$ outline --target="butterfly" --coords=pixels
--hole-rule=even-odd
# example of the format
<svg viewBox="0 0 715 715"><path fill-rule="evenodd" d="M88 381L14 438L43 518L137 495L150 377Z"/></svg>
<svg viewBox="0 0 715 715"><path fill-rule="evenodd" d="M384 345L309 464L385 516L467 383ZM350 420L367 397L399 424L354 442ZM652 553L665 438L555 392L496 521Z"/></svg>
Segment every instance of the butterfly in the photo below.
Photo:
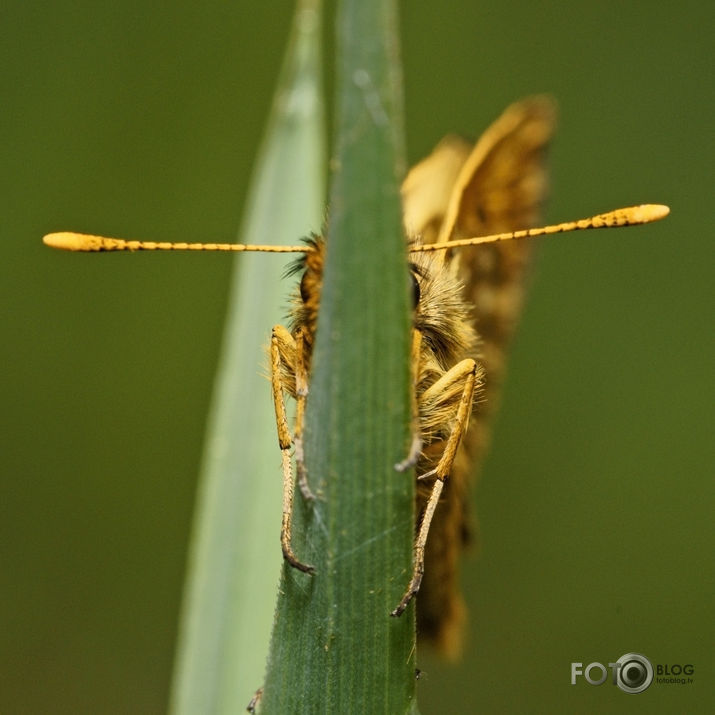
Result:
<svg viewBox="0 0 715 715"><path fill-rule="evenodd" d="M636 206L577 221L536 228L547 190L546 154L555 126L555 105L548 97L536 96L511 105L474 144L450 135L408 173L401 188L409 270L413 288L413 335L411 357L413 389L413 441L407 457L395 467L400 471L415 466L417 477L417 517L412 576L391 615L399 616L419 592L417 614L418 634L451 659L461 652L465 609L459 586L459 559L473 532L470 510L472 484L489 442L489 420L498 403L507 352L522 306L530 243L521 239L557 232L644 223L665 217L669 209L659 205ZM298 246L268 246L226 243L144 242L64 232L45 235L44 243L55 248L79 251L164 250L302 253L292 270L302 275L294 296L289 327L274 326L270 344L271 382L283 476L282 552L291 567L313 574L313 567L303 562L292 548L292 516L295 482L306 500L313 498L303 458L303 422L309 393L312 350L319 324L323 264L327 247L319 235ZM287 416L286 395L295 400L297 407L292 429ZM293 459L297 468L297 480L293 475Z"/></svg>

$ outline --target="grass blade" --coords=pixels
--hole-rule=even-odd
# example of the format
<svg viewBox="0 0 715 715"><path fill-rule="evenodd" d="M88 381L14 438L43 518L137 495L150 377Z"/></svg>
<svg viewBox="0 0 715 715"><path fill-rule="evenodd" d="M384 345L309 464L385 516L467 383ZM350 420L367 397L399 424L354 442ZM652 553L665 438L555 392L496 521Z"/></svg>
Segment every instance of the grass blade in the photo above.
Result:
<svg viewBox="0 0 715 715"><path fill-rule="evenodd" d="M306 424L306 462L312 487L324 496L312 506L296 503L294 541L297 553L317 567L313 577L284 566L262 708L269 713L304 712L408 712L413 705L415 649L413 610L396 620L389 617L408 580L413 530L413 480L392 467L407 452L409 419L408 350L409 336L407 274L398 184L403 168L402 117L396 3L377 0L346 0L340 4L337 21L338 40L335 172L330 191L331 211L326 262Z"/></svg>
<svg viewBox="0 0 715 715"><path fill-rule="evenodd" d="M286 263L275 256L243 255L237 259L222 354L208 430L190 556L172 694L171 712L180 715L242 711L263 677L281 557L278 541L280 526L280 472L269 385L261 373L266 362L264 352L272 324L279 321L287 285L280 279ZM291 243L321 225L324 200L324 143L323 110L320 92L320 0L302 0L298 4L292 33L265 138L258 159L239 240L244 242Z"/></svg>

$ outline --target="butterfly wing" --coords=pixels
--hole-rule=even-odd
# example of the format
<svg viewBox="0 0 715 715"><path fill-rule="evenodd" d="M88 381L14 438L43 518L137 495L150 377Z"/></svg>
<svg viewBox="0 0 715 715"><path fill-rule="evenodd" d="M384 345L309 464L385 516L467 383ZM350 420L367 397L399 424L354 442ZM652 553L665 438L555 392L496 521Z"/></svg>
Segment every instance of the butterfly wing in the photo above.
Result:
<svg viewBox="0 0 715 715"><path fill-rule="evenodd" d="M555 127L556 107L549 97L538 96L510 105L473 146L455 135L445 138L428 157L411 169L402 186L404 223L409 236L419 236L424 243L481 235L529 227L538 222L547 190L546 151ZM462 249L445 257L449 261L458 261L467 301L473 306L473 318L480 337L480 358L486 373L483 401L473 418L445 489L445 497L436 514L427 546L425 572L418 604L418 632L433 641L444 655L454 657L460 654L464 609L459 589L458 558L470 535L469 487L488 446L489 418L497 406L505 365L505 357L522 305L524 279L531 242L520 241L491 244Z"/></svg>

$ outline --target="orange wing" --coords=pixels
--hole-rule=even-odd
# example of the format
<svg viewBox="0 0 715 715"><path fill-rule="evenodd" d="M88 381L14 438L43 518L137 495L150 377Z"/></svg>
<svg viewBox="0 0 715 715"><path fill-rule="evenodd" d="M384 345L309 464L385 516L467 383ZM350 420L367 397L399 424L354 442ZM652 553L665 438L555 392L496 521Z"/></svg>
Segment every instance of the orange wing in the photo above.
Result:
<svg viewBox="0 0 715 715"><path fill-rule="evenodd" d="M454 135L444 139L427 158L416 165L408 174L402 186L404 223L407 233L427 243L530 227L540 220L540 211L547 192L546 151L554 131L556 112L553 100L539 95L511 105L473 145ZM470 534L469 487L488 446L489 416L496 408L504 372L505 356L522 306L524 277L531 242L521 241L485 245L457 250L446 259L457 261L480 340L479 358L486 372L484 399L471 423L445 489L445 498L437 510L427 546L424 578L417 605L419 634L434 641L438 649L449 658L460 654L465 610L459 588L459 555Z"/></svg>

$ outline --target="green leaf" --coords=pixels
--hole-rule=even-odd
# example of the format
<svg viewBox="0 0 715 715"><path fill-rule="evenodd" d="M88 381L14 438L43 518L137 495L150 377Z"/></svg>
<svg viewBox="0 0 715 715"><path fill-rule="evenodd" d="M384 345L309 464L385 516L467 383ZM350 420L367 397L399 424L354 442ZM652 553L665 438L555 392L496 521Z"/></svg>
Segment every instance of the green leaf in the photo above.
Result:
<svg viewBox="0 0 715 715"><path fill-rule="evenodd" d="M401 225L399 182L403 172L402 104L396 3L379 0L344 0L337 16L337 93L335 159L331 189L327 254L307 410L305 446L309 482L321 498L309 505L296 496L293 546L299 558L316 566L313 577L284 565L261 711L265 712L410 713L414 703L415 632L413 606L399 619L388 616L399 601L410 576L414 515L413 475L396 473L393 465L405 456L409 439L409 317L405 245Z"/></svg>
<svg viewBox="0 0 715 715"><path fill-rule="evenodd" d="M241 712L263 680L280 565L280 465L265 351L272 325L279 321L285 300L284 261L274 255L243 254L237 258L222 353L208 429L191 548L172 692L171 712L180 715ZM321 225L325 197L324 182L325 155L322 100L320 93L320 1L304 0L298 3L291 37L264 142L259 154L239 240L248 243L292 243Z"/></svg>

